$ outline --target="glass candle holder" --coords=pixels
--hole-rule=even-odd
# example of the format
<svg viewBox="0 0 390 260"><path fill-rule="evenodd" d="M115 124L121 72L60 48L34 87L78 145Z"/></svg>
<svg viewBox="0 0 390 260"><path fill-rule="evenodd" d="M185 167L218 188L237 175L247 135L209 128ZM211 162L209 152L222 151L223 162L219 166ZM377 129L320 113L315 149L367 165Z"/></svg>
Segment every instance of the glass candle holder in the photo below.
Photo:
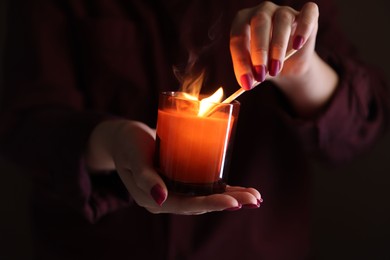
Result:
<svg viewBox="0 0 390 260"><path fill-rule="evenodd" d="M156 167L167 186L169 191L182 194L191 195L205 195L224 192L226 187L227 177L234 135L239 113L240 103L237 101L227 104L221 103L213 103L210 112L203 116L198 116L200 101L186 99L184 93L180 92L165 92L160 94L157 126L156 149L155 159Z"/></svg>

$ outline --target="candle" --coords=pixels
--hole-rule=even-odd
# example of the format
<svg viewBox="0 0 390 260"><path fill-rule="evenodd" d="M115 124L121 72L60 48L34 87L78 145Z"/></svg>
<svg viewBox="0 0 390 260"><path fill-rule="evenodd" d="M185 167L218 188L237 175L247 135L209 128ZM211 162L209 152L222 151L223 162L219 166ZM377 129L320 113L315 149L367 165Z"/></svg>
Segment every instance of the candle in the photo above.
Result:
<svg viewBox="0 0 390 260"><path fill-rule="evenodd" d="M234 127L237 121L239 106L238 101L231 104L210 103L209 108L212 109L212 113L198 113L200 102L196 100L190 100L185 98L178 92L171 92L169 93L163 93L160 97L160 103L158 112L157 135L156 157L158 170L171 191L195 195L216 193L225 191L226 182L227 164L229 160L229 152L231 148Z"/></svg>

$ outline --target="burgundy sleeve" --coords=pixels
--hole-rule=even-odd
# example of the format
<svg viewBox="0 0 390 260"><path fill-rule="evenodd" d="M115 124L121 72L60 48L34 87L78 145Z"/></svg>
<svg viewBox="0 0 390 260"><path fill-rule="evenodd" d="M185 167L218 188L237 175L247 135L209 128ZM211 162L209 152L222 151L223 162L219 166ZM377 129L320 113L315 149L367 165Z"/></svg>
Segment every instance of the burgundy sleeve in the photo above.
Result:
<svg viewBox="0 0 390 260"><path fill-rule="evenodd" d="M58 4L62 1L9 1L8 20L5 55L5 85L3 93L0 133L0 148L3 156L17 163L33 180L34 188L41 196L50 197L78 211L92 222L106 213L128 205L130 201L129 195L115 172L101 176L89 175L82 160L89 135L95 126L104 120L111 119L110 115L88 111L87 101L78 85L77 70L74 63L75 56L68 18Z"/></svg>
<svg viewBox="0 0 390 260"><path fill-rule="evenodd" d="M335 94L320 115L314 121L293 120L298 126L299 133L310 151L327 161L336 164L351 159L358 154L370 148L380 137L385 131L388 125L389 115L389 99L387 86L380 71L360 61L353 46L347 41L340 29L340 23L337 19L337 11L330 1L317 1L320 11L319 29L316 49L319 54L337 73L339 77L339 82Z"/></svg>

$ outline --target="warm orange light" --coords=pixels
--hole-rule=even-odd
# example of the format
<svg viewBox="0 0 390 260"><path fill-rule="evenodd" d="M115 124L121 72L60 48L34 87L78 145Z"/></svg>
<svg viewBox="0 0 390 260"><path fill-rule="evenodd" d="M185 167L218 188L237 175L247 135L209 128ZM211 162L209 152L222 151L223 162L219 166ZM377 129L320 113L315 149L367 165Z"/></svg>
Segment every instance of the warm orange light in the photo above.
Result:
<svg viewBox="0 0 390 260"><path fill-rule="evenodd" d="M176 189L172 189L180 192L182 185L186 186L189 189L206 189L214 190L215 187L219 187L219 193L223 191L220 186L224 181L225 165L227 159L231 133L237 120L239 106L238 102L231 104L225 104L218 102L222 99L223 91L221 87L214 94L199 101L196 96L179 92L178 94L166 93L160 96L160 103L158 113L156 148L158 154L157 161L158 168L160 173L170 185L178 185Z"/></svg>
<svg viewBox="0 0 390 260"><path fill-rule="evenodd" d="M223 90L221 86L215 93L208 97L203 99L200 101L200 105L198 113L199 114L197 115L202 117L206 115L213 109L215 105L221 101L223 97Z"/></svg>
<svg viewBox="0 0 390 260"><path fill-rule="evenodd" d="M208 115L216 105L216 104L221 102L222 99L224 94L223 89L221 86L219 89L210 96L206 98L203 98L199 103L199 109L197 114L199 117L203 117ZM186 99L195 101L199 100L198 98L194 96L187 93L183 93L183 95Z"/></svg>

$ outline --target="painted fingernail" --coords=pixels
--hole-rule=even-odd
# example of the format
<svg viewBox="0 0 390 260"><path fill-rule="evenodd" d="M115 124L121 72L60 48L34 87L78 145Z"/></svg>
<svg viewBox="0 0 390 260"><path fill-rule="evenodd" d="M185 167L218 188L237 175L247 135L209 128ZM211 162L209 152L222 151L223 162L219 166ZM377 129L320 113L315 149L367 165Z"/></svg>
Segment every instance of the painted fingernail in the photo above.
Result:
<svg viewBox="0 0 390 260"><path fill-rule="evenodd" d="M244 204L242 207L246 209L252 209L259 208L260 207L260 203L257 202L257 204Z"/></svg>
<svg viewBox="0 0 390 260"><path fill-rule="evenodd" d="M238 210L242 208L242 204L238 204L238 206L225 209L225 211L234 211Z"/></svg>
<svg viewBox="0 0 390 260"><path fill-rule="evenodd" d="M255 66L254 67L254 72L255 72L254 74L256 81L261 82L263 82L265 79L266 69L265 65L257 65Z"/></svg>
<svg viewBox="0 0 390 260"><path fill-rule="evenodd" d="M293 41L293 46L292 44L293 49L298 50L302 47L304 40L304 38L302 36L298 35L296 36L295 37Z"/></svg>
<svg viewBox="0 0 390 260"><path fill-rule="evenodd" d="M272 76L276 76L279 72L281 66L281 62L279 60L273 59L272 59L270 65L269 74Z"/></svg>
<svg viewBox="0 0 390 260"><path fill-rule="evenodd" d="M252 88L253 80L252 76L249 74L245 74L240 77L241 87L245 89L246 90L250 90Z"/></svg>
<svg viewBox="0 0 390 260"><path fill-rule="evenodd" d="M156 185L152 187L151 192L150 190L151 195L155 201L159 206L161 206L163 202L164 202L166 198L166 194L161 185L157 184Z"/></svg>

